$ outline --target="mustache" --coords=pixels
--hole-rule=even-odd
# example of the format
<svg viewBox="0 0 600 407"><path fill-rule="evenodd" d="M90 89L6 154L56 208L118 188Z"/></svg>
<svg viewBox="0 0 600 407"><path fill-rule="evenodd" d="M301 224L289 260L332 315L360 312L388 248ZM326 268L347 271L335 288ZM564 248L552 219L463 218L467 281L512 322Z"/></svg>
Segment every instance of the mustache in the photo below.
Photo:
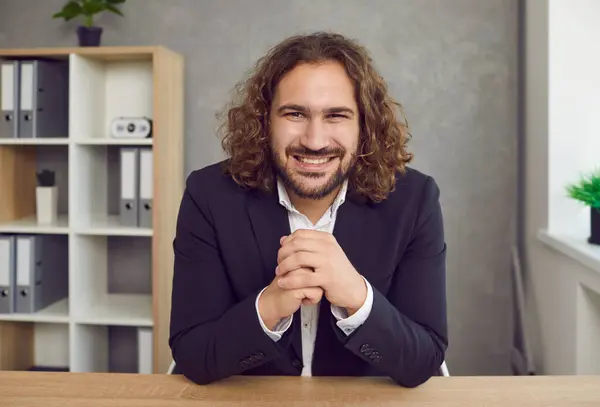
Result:
<svg viewBox="0 0 600 407"><path fill-rule="evenodd" d="M309 149L305 147L287 147L285 151L287 155L295 155L307 157L341 156L345 155L346 151L345 149L340 147L330 148L326 148L319 150L315 150Z"/></svg>

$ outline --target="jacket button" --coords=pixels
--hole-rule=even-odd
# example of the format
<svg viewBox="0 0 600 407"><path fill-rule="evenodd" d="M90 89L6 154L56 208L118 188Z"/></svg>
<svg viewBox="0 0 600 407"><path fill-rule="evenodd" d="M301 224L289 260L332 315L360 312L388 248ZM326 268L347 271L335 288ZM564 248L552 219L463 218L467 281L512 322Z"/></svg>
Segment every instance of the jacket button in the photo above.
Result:
<svg viewBox="0 0 600 407"><path fill-rule="evenodd" d="M363 344L360 349L361 353L368 355L372 353L373 349L371 345L367 344Z"/></svg>
<svg viewBox="0 0 600 407"><path fill-rule="evenodd" d="M302 367L302 364L300 360L296 359L295 359L292 364L295 368L299 368L298 369Z"/></svg>

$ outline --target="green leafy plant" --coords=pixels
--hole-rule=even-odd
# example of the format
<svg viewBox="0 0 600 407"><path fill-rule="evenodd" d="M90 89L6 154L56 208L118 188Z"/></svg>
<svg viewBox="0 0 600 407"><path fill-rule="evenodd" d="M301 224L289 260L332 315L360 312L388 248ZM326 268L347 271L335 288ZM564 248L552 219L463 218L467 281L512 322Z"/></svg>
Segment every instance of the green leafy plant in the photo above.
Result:
<svg viewBox="0 0 600 407"><path fill-rule="evenodd" d="M581 179L576 183L567 186L568 195L572 198L577 200L590 207L597 208L600 212L600 169L599 169L589 174L581 177Z"/></svg>
<svg viewBox="0 0 600 407"><path fill-rule="evenodd" d="M81 15L84 19L84 25L87 27L94 27L94 16L105 11L124 16L117 6L120 4L125 3L126 0L70 0L63 6L62 10L56 13L51 17L56 18L63 18L66 22Z"/></svg>

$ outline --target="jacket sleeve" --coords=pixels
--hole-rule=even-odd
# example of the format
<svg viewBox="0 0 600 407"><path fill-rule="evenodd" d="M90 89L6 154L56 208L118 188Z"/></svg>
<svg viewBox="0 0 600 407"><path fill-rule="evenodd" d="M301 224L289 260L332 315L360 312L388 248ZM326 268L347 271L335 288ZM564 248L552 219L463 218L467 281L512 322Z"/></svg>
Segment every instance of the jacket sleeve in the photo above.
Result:
<svg viewBox="0 0 600 407"><path fill-rule="evenodd" d="M209 207L205 198L205 191L210 190L210 186L203 186L196 173L192 173L187 180L179 211L173 247L174 251L174 266L169 343L178 372L197 384L206 384L229 376L236 375L274 359L290 344L290 335L284 335L276 344L261 328L254 303L260 290L237 302L231 287L222 261Z"/></svg>
<svg viewBox="0 0 600 407"><path fill-rule="evenodd" d="M426 183L413 235L396 269L388 294L384 295L373 286L374 295L371 313L363 325L348 337L338 334L338 338L355 354L404 387L415 387L425 382L439 370L444 358L448 344L447 333L446 298L446 268L445 264L446 248L441 207L439 201L439 190L433 179L429 177Z"/></svg>

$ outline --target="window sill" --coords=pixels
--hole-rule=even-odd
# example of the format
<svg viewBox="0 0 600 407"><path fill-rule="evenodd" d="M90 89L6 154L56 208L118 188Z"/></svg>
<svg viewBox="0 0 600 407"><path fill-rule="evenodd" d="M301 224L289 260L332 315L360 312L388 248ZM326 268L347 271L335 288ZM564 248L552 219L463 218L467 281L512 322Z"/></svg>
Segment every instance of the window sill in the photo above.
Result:
<svg viewBox="0 0 600 407"><path fill-rule="evenodd" d="M538 232L537 238L546 245L567 256L577 261L585 266L594 270L600 273L600 246L592 245L587 242L587 237L553 234L544 229L543 229Z"/></svg>

